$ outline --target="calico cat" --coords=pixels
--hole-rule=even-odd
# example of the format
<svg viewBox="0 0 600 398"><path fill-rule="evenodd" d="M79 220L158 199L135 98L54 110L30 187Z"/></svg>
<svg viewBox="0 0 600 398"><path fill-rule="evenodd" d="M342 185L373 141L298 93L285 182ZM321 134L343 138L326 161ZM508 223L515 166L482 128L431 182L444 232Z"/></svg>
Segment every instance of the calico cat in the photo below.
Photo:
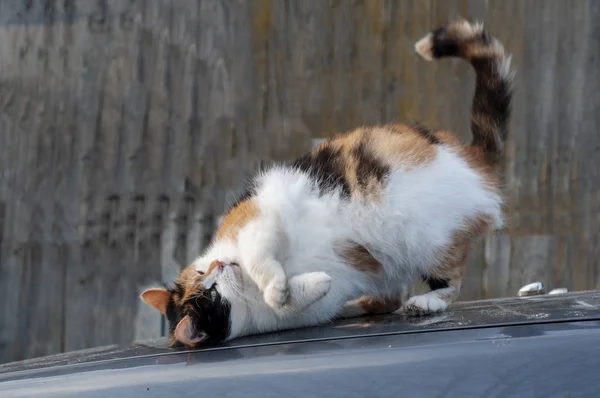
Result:
<svg viewBox="0 0 600 398"><path fill-rule="evenodd" d="M472 144L462 145L451 132L399 124L360 128L334 137L291 164L274 166L256 175L245 193L227 213L213 241L203 255L182 271L173 288L147 290L141 295L144 301L167 316L172 340L193 347L203 343L217 343L244 335L323 323L337 317L398 310L401 287L423 277L432 291L409 299L402 307L410 314L442 311L457 298L465 270L465 259L472 238L501 226L500 168L509 118L511 95L510 57L505 54L503 46L479 25L458 21L433 31L415 44L416 52L427 60L445 57L460 57L470 62L476 73L476 85L471 114Z"/></svg>

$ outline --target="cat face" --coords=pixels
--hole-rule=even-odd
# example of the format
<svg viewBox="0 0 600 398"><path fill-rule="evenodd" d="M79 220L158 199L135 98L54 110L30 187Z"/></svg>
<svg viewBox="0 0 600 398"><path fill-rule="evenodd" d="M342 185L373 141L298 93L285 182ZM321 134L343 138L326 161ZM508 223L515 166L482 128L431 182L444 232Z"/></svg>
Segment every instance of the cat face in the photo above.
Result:
<svg viewBox="0 0 600 398"><path fill-rule="evenodd" d="M203 344L219 344L231 335L232 305L239 307L236 298L241 290L242 275L239 267L234 263L227 263L216 260L205 266L200 262L184 269L180 274L173 288L161 289L149 289L144 292L141 297L146 303L155 308L167 317L172 347L180 343L193 349Z"/></svg>
<svg viewBox="0 0 600 398"><path fill-rule="evenodd" d="M258 205L252 200L246 198L238 201L231 210L227 212L217 232L216 239L203 255L182 271L177 280L174 288L162 289L149 289L142 294L142 298L145 302L163 313L168 318L170 335L173 344L180 342L189 347L195 347L203 343L218 343L243 333L251 316L249 307L256 309L262 302L262 295L256 285L248 278L246 283L241 269L236 262L240 255L240 250L238 246L240 231L260 214ZM256 231L245 231L248 236Z"/></svg>

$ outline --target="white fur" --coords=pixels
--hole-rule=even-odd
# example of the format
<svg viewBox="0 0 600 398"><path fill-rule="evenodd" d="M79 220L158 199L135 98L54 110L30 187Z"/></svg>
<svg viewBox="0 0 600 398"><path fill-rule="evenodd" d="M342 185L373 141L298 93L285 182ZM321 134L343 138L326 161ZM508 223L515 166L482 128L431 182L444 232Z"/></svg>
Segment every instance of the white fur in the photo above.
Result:
<svg viewBox="0 0 600 398"><path fill-rule="evenodd" d="M433 36L430 32L427 35L415 43L415 51L420 55L427 61L433 61Z"/></svg>
<svg viewBox="0 0 600 398"><path fill-rule="evenodd" d="M447 292L450 293L454 288L452 287L431 291L422 295L416 296L409 298L405 304L405 308L417 312L432 313L444 311L448 305L441 295Z"/></svg>
<svg viewBox="0 0 600 398"><path fill-rule="evenodd" d="M434 161L414 169L398 168L392 171L379 202L375 203L358 200L342 201L336 193L318 197L307 174L284 167L277 167L267 171L256 180L256 201L262 214L242 228L236 242L217 240L194 264L197 269L205 271L213 260L238 263L243 271L236 274L234 267L226 267L217 277L217 289L231 304L231 328L230 339L243 335L315 324L330 320L340 312L346 302L364 295L378 296L398 294L402 286L410 283L440 261L440 252L450 244L454 233L479 216L489 216L497 225L501 225L501 199L498 193L487 187L483 178L449 147L439 144ZM353 269L342 262L335 252L335 245L348 240L367 246L383 267L384 275L376 276ZM414 305L435 310L441 309L440 297L429 294L413 299ZM294 309L283 306L286 279ZM309 302L313 303L302 310L297 309Z"/></svg>

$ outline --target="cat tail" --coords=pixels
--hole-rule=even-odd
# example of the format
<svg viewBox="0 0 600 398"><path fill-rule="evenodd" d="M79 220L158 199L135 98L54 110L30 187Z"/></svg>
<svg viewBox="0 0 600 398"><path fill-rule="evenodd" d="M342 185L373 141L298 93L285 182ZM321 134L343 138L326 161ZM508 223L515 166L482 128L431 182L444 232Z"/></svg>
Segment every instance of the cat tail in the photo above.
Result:
<svg viewBox="0 0 600 398"><path fill-rule="evenodd" d="M470 62L476 72L476 83L471 112L471 127L473 138L471 145L480 147L483 151L487 162L492 166L498 165L502 160L503 156L504 144L507 138L512 94L511 83L513 75L510 69L511 56L505 52L502 44L483 29L483 25L479 23L473 24L463 20L459 20L439 29L434 30L416 43L415 48L416 52L428 61L444 57L457 57L462 58Z"/></svg>

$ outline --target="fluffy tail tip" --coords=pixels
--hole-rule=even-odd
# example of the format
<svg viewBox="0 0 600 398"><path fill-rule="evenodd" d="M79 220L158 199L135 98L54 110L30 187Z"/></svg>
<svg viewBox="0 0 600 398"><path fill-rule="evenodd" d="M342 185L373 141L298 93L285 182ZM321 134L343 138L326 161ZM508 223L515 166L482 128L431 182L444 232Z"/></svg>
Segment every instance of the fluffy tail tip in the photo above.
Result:
<svg viewBox="0 0 600 398"><path fill-rule="evenodd" d="M459 19L429 33L415 43L415 49L416 53L426 60L431 61L437 58L450 55L455 55L458 50L457 45L474 40L485 35L482 22L471 23L464 19Z"/></svg>
<svg viewBox="0 0 600 398"><path fill-rule="evenodd" d="M421 57L427 61L432 61L434 57L433 51L434 47L433 34L429 33L415 43L415 52L421 56Z"/></svg>

